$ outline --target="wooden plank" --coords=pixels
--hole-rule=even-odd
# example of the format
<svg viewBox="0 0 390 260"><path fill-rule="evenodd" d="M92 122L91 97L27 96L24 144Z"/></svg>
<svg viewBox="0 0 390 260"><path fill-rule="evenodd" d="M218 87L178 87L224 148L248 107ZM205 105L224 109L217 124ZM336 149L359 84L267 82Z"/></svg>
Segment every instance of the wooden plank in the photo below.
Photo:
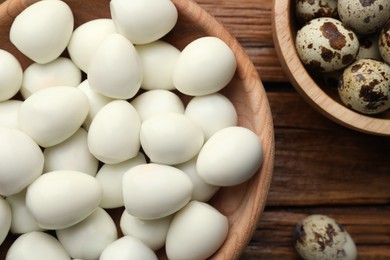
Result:
<svg viewBox="0 0 390 260"><path fill-rule="evenodd" d="M196 0L203 8L213 15L236 37L247 53L253 62L263 82L284 82L288 81L281 66L275 51L272 36L272 25L271 21L272 7L272 1L250 0L246 1L228 0L217 0L213 1L207 0Z"/></svg>
<svg viewBox="0 0 390 260"><path fill-rule="evenodd" d="M362 134L345 128L338 125L321 115L307 104L296 92L267 92L273 116L275 128L275 162L273 179L269 193L268 200L268 206L297 205L331 205L354 204L385 204L389 202L390 196L389 184L390 180L390 162L389 158L390 150L390 138Z"/></svg>
<svg viewBox="0 0 390 260"><path fill-rule="evenodd" d="M359 257L366 259L382 259L390 257L390 206L354 206L350 207L293 207L289 208L267 207L259 224L253 235L251 242L248 245L241 258L246 260L251 259L300 259L295 251L292 238L296 224L305 217L311 214L325 214L335 219L338 223L343 225L355 242L358 250Z"/></svg>

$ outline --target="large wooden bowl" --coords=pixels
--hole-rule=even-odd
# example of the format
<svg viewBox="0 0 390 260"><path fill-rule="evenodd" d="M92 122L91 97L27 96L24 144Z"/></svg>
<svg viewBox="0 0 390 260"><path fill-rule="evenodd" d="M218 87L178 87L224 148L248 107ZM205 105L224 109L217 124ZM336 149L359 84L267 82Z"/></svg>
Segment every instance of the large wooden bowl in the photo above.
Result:
<svg viewBox="0 0 390 260"><path fill-rule="evenodd" d="M273 37L276 51L282 66L292 84L305 100L318 111L332 120L344 126L361 132L378 135L390 136L390 110L377 116L369 116L358 113L344 106L339 98L336 87L331 87L309 74L301 62L295 48L295 37L298 26L298 23L295 18L294 9L295 0L274 0L272 17L273 27Z"/></svg>
<svg viewBox="0 0 390 260"><path fill-rule="evenodd" d="M229 45L235 54L238 62L237 71L232 81L222 92L233 102L238 113L239 125L246 127L257 133L263 144L263 151L264 159L259 172L248 181L240 185L221 189L210 202L213 205L228 217L230 227L227 239L223 245L212 259L237 259L249 241L264 208L273 170L274 150L274 136L272 118L266 94L261 81L252 63L236 39L213 17L194 2L189 0L173 0L179 12L179 19L176 26L165 39L181 49L191 41L201 36L209 35L219 37ZM9 0L0 5L0 48L10 51L20 60L24 68L32 62L18 52L9 41L9 30L13 20L21 11L37 0ZM109 0L65 0L73 10L75 21L75 27L89 20L104 17L110 17L109 6ZM0 259L4 259L7 249L15 238L11 233L0 248ZM117 224L123 209L109 210ZM159 254L160 258L165 258L163 250Z"/></svg>

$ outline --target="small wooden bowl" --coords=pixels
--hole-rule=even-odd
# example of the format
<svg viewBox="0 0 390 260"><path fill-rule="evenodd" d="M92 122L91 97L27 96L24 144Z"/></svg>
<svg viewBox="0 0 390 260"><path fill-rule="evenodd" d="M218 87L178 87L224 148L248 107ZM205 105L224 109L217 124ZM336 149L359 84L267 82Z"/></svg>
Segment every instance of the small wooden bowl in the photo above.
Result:
<svg viewBox="0 0 390 260"><path fill-rule="evenodd" d="M292 84L305 100L323 115L336 122L346 127L365 133L377 135L390 136L390 111L385 112L376 116L369 116L361 114L350 109L343 105L338 95L336 87L327 86L318 79L309 74L301 62L295 48L295 38L298 26L294 11L294 6L295 0L274 0L273 5L272 19L273 27L273 37L276 51L282 66Z"/></svg>
<svg viewBox="0 0 390 260"><path fill-rule="evenodd" d="M238 113L239 125L246 127L257 133L263 144L263 162L259 172L248 181L240 185L221 189L210 202L214 206L228 217L230 229L226 240L221 248L214 254L213 259L237 259L249 241L264 208L272 175L274 155L274 136L272 118L268 101L263 85L251 61L237 41L218 21L194 2L189 0L172 0L179 12L179 20L174 29L164 39L181 49L191 41L199 37L209 35L219 37L229 45L235 54L238 62L238 68L232 81L222 92L233 102ZM9 0L0 5L0 48L10 51L19 59L25 69L31 62L17 50L9 41L9 30L14 18L25 8L37 0ZM110 17L109 6L109 0L65 0L73 11L75 19L75 28L86 21L97 18ZM7 249L16 237L10 234L0 248L0 259L4 259ZM123 208L108 210L118 224ZM158 254L161 259L167 258L162 249Z"/></svg>

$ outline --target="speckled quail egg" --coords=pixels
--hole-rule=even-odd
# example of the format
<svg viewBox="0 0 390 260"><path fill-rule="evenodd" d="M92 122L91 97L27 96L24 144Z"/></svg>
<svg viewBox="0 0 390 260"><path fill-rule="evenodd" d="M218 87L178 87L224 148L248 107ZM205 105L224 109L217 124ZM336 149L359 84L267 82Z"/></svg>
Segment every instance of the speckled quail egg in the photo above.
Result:
<svg viewBox="0 0 390 260"><path fill-rule="evenodd" d="M378 31L386 22L390 17L390 0L340 0L338 2L338 11L340 20L347 26L359 34L369 34Z"/></svg>
<svg viewBox="0 0 390 260"><path fill-rule="evenodd" d="M342 77L339 83L338 92L343 103L348 107L364 114L376 114L384 111L390 108L390 66L383 62L370 59L362 59L355 62L345 69Z"/></svg>
<svg viewBox="0 0 390 260"><path fill-rule="evenodd" d="M294 245L296 250L303 259L310 260L333 260L337 259L352 260L357 258L357 250L355 244L347 231L332 218L324 215L319 215L310 215L297 224L294 234Z"/></svg>
<svg viewBox="0 0 390 260"><path fill-rule="evenodd" d="M380 54L384 61L388 64L390 64L390 19L389 19L382 29L379 35L379 50Z"/></svg>
<svg viewBox="0 0 390 260"><path fill-rule="evenodd" d="M313 19L299 30L297 31L296 42L296 48L301 61L311 70L319 72L328 72L337 70L345 67L354 61L359 49L359 43L358 39L353 31L345 27L338 19L323 17L321 18Z"/></svg>
<svg viewBox="0 0 390 260"><path fill-rule="evenodd" d="M296 0L295 7L296 16L300 23L304 24L315 18L324 17L328 17L337 18L338 14L337 9L337 0Z"/></svg>
<svg viewBox="0 0 390 260"><path fill-rule="evenodd" d="M379 50L379 43L378 45L379 40L379 36L376 32L375 34L368 35L359 39L359 51L357 57L356 55L356 60L363 59L367 58L377 60L382 60Z"/></svg>

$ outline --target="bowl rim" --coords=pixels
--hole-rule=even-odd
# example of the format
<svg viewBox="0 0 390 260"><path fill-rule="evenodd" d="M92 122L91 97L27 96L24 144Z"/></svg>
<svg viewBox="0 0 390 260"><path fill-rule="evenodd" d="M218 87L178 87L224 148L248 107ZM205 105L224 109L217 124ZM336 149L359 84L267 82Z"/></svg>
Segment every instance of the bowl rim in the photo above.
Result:
<svg viewBox="0 0 390 260"><path fill-rule="evenodd" d="M339 103L325 93L317 84L309 74L300 60L296 50L290 21L292 20L290 9L292 0L273 0L272 13L272 35L277 56L286 75L296 90L304 99L308 103L323 115L335 122L343 126L363 133L384 136L390 136L390 120L372 117L361 114L350 109Z"/></svg>

